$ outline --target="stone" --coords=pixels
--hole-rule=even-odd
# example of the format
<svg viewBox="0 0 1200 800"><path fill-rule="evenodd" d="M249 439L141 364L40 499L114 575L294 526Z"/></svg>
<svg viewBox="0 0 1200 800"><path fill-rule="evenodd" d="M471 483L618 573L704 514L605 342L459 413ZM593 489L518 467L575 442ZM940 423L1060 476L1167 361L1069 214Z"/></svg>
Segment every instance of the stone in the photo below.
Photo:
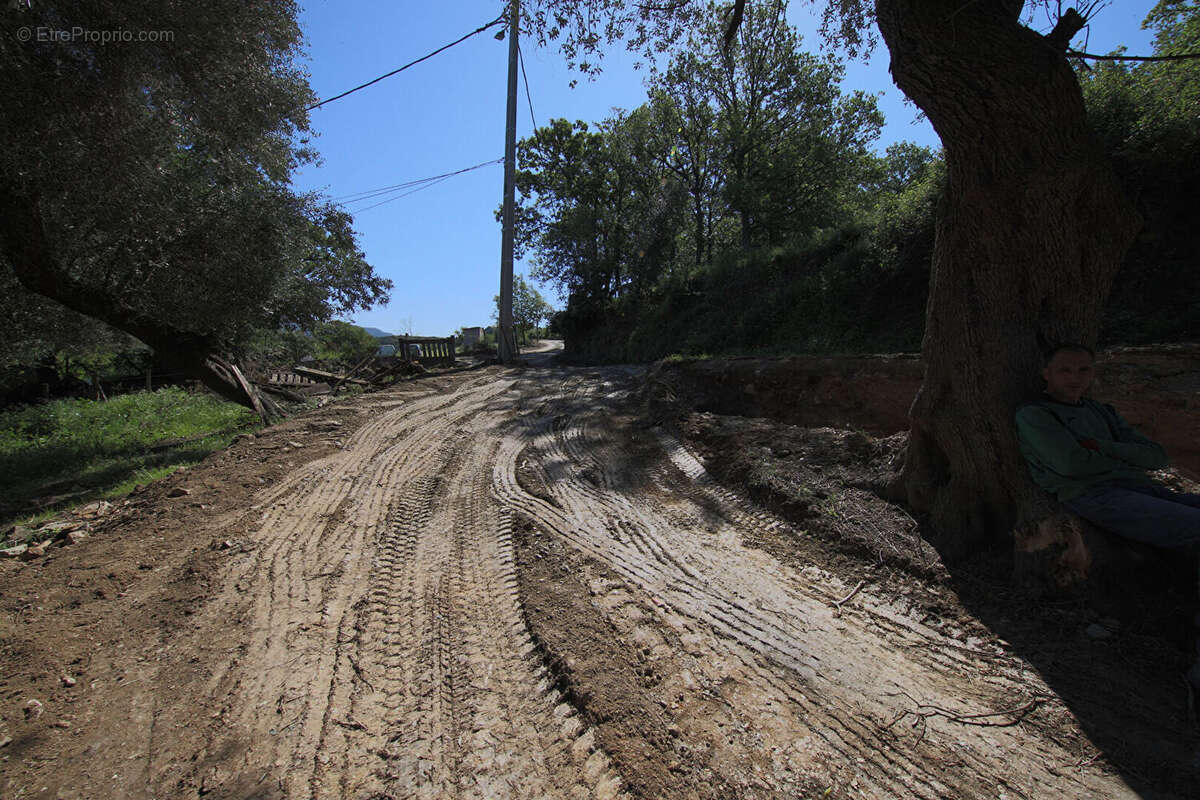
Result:
<svg viewBox="0 0 1200 800"><path fill-rule="evenodd" d="M38 528L37 532L43 534L62 534L82 527L82 523L75 521L67 521L61 520L46 523Z"/></svg>
<svg viewBox="0 0 1200 800"><path fill-rule="evenodd" d="M44 709L42 703L36 699L30 699L25 704L23 708L24 716L26 720L31 720L38 719L42 714Z"/></svg>
<svg viewBox="0 0 1200 800"><path fill-rule="evenodd" d="M48 541L42 541L28 547L19 557L23 561L30 561L45 556L49 543Z"/></svg>
<svg viewBox="0 0 1200 800"><path fill-rule="evenodd" d="M4 549L0 549L0 558L20 558L28 549L28 544L22 544Z"/></svg>
<svg viewBox="0 0 1200 800"><path fill-rule="evenodd" d="M1086 635L1090 638L1097 640L1109 639L1114 633L1104 626L1097 623L1091 623L1085 630Z"/></svg>
<svg viewBox="0 0 1200 800"><path fill-rule="evenodd" d="M10 541L23 542L29 538L33 533L32 529L19 525L12 525L6 530L3 538Z"/></svg>
<svg viewBox="0 0 1200 800"><path fill-rule="evenodd" d="M81 507L74 512L77 517L93 519L106 515L111 510L112 504L108 501L98 501Z"/></svg>
<svg viewBox="0 0 1200 800"><path fill-rule="evenodd" d="M61 678L61 681L64 687L70 688L75 686L77 683L77 679L69 675L64 674Z"/></svg>
<svg viewBox="0 0 1200 800"><path fill-rule="evenodd" d="M187 496L191 494L190 490L183 487L176 487L170 491L167 496L173 498Z"/></svg>

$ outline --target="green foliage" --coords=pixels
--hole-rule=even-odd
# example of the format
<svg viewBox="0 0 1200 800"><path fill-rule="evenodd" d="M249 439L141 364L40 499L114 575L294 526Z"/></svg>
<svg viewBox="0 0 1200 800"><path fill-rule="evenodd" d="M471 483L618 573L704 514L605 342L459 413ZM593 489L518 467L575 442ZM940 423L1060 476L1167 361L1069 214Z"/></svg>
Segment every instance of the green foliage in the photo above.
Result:
<svg viewBox="0 0 1200 800"><path fill-rule="evenodd" d="M527 342L531 336L552 313L553 309L537 289L521 275L515 275L513 285L513 321L522 342ZM500 296L496 295L493 300L496 305L495 319L499 317Z"/></svg>
<svg viewBox="0 0 1200 800"><path fill-rule="evenodd" d="M744 252L731 251L697 273L685 285L664 290L654 302L636 307L617 300L598 307L575 299L563 317L569 356L596 361L646 361L672 354L695 356L706 354L777 355L801 352L810 353L912 351L920 345L931 242L925 242L923 259L889 262L871 230L851 225L816 233L806 240L784 247ZM923 249L915 244L901 249L916 251Z"/></svg>
<svg viewBox="0 0 1200 800"><path fill-rule="evenodd" d="M724 29L717 6L707 7L702 24L651 87L648 103L628 114L620 113L596 126L556 119L520 144L517 183L521 198L517 216L519 248L531 254L537 278L557 284L563 295L577 298L576 308L611 303L649 303L665 286L686 284L691 274L725 250L785 244L843 219L871 163L865 148L877 135L882 120L872 97L839 93L840 64L801 52L799 35L785 22L786 4L753 4L731 50L722 47Z"/></svg>
<svg viewBox="0 0 1200 800"><path fill-rule="evenodd" d="M134 480L160 476L164 470L196 463L209 453L224 446L237 432L251 428L256 419L249 410L205 394L191 394L176 387L157 391L127 395L104 402L70 399L0 412L0 520L8 521L30 511L32 501L47 495L75 495L67 500L78 503L97 497L110 496Z"/></svg>
<svg viewBox="0 0 1200 800"><path fill-rule="evenodd" d="M316 346L316 356L322 360L335 361L351 365L356 363L377 351L379 344L377 339L361 327L338 320L320 324L315 327L313 336Z"/></svg>
<svg viewBox="0 0 1200 800"><path fill-rule="evenodd" d="M3 28L170 31L168 40L107 44L87 40L19 42L14 35L0 39L0 138L0 272L9 283L15 275L26 288L134 335L159 349L181 348L186 337L206 348L236 350L257 330L294 326L307 330L321 321L384 301L391 283L374 274L357 245L349 216L318 196L295 194L288 182L291 171L314 156L306 146L307 107L314 99L301 64L301 36L295 2L275 0L216 0L198 5L157 0L92 0L81 4L7 4L0 12Z"/></svg>
<svg viewBox="0 0 1200 800"><path fill-rule="evenodd" d="M1143 218L1144 228L1127 255L1114 284L1102 334L1103 342L1128 344L1200 339L1200 308L1194 300L1200 295L1200 215L1194 197L1200 177L1200 129L1196 116L1200 103L1200 60L1139 63L1131 66L1121 62L1101 62L1080 75L1089 118ZM1143 25L1155 31L1155 55L1200 52L1200 4L1192 0L1163 0L1152 9Z"/></svg>
<svg viewBox="0 0 1200 800"><path fill-rule="evenodd" d="M765 353L916 349L921 339L938 210L945 197L946 169L940 154L911 143L899 142L877 157L866 152L881 120L870 98L838 94L839 64L800 52L796 35L779 23L777 4L751 4L729 52L721 48L725 21L720 7L707 6L684 46L672 50L666 70L652 76L646 106L596 125L558 120L522 143L522 244L531 252L539 277L557 283L568 302L557 323L576 358L611 361L649 359L671 353ZM1110 299L1103 337L1108 343L1200 339L1200 233L1200 217L1192 197L1200 172L1200 127L1194 123L1200 96L1200 61L1124 64L1103 62L1081 77L1090 116L1147 223L1130 253ZM1158 4L1148 18L1159 54L1200 51L1200 24L1195 0L1169 0ZM826 4L825 34L859 46L871 4L838 0ZM638 241L659 243L641 263L632 256L650 251ZM581 3L602 17L607 4ZM643 14L676 9L642 6Z"/></svg>
<svg viewBox="0 0 1200 800"><path fill-rule="evenodd" d="M305 357L316 357L317 343L314 337L299 330L279 328L281 329L260 329L254 332L246 345L244 353L247 358L271 365L299 364Z"/></svg>
<svg viewBox="0 0 1200 800"><path fill-rule="evenodd" d="M787 2L749 4L735 40L725 47L725 24L717 6L711 3L699 29L656 85L664 95L679 99L690 108L698 97L713 112L707 133L713 140L702 155L718 161L720 195L728 208L723 213L738 219L742 245L773 245L836 221L839 210L838 198L849 183L855 181L869 143L877 138L882 121L873 96L858 92L843 96L838 86L845 70L834 58L820 58L801 49L802 39L786 21ZM680 113L690 124L705 124L704 114ZM697 154L694 147L677 151L680 159Z"/></svg>

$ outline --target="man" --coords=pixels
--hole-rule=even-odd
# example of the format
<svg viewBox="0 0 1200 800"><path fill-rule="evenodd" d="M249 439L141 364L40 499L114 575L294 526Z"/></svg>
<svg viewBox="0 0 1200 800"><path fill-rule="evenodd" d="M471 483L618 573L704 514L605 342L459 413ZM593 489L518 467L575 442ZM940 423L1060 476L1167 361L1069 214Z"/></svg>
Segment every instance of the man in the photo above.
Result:
<svg viewBox="0 0 1200 800"><path fill-rule="evenodd" d="M1018 408L1016 419L1020 447L1036 484L1056 495L1063 506L1097 526L1117 535L1173 550L1200 556L1200 495L1169 491L1150 480L1145 471L1167 467L1168 459L1163 447L1130 427L1111 406L1101 404L1085 396L1095 377L1094 352L1080 344L1061 344L1051 352L1042 373L1047 386L1041 399Z"/></svg>
<svg viewBox="0 0 1200 800"><path fill-rule="evenodd" d="M1144 472L1168 466L1164 449L1129 426L1112 407L1085 397L1095 376L1094 351L1080 344L1062 344L1052 350L1041 373L1047 385L1042 397L1017 409L1016 420L1020 448L1038 485L1057 496L1063 506L1097 526L1120 536L1190 555L1200 554L1200 495L1169 491L1153 482ZM1184 676L1193 690L1200 690L1200 635L1196 642L1197 658ZM1200 612L1193 621L1200 630ZM1189 690L1189 711L1195 707Z"/></svg>

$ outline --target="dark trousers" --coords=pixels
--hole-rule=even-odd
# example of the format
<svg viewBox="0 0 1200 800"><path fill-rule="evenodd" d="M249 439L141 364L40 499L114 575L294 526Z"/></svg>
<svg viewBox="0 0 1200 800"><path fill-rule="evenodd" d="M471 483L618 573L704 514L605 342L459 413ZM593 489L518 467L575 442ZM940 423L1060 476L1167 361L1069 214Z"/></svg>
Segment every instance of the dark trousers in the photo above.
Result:
<svg viewBox="0 0 1200 800"><path fill-rule="evenodd" d="M1194 555L1200 555L1200 495L1173 491L1151 484L1114 483L1098 486L1077 497L1061 503L1068 509L1097 526L1117 535L1155 546Z"/></svg>

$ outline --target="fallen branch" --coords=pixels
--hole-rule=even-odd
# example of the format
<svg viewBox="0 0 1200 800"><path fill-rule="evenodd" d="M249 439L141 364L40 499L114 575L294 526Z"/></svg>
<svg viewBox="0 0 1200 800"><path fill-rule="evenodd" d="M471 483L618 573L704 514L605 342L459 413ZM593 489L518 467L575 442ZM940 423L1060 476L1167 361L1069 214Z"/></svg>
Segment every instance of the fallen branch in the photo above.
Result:
<svg viewBox="0 0 1200 800"><path fill-rule="evenodd" d="M841 599L834 601L834 615L839 617L842 606L852 599L866 586L866 580L860 580L853 590L847 595Z"/></svg>

